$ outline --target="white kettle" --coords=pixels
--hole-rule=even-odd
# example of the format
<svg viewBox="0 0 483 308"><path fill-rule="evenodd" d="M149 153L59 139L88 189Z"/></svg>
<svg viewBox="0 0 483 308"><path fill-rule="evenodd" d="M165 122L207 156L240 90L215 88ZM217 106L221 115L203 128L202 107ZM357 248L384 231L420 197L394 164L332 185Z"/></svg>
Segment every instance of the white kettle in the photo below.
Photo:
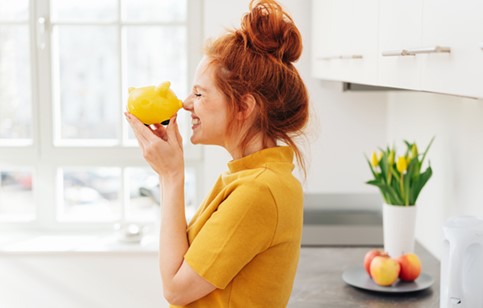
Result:
<svg viewBox="0 0 483 308"><path fill-rule="evenodd" d="M460 216L448 219L443 227L444 241L441 262L441 278L440 301L440 308L483 308L483 290L481 286L483 285L483 219L470 216Z"/></svg>

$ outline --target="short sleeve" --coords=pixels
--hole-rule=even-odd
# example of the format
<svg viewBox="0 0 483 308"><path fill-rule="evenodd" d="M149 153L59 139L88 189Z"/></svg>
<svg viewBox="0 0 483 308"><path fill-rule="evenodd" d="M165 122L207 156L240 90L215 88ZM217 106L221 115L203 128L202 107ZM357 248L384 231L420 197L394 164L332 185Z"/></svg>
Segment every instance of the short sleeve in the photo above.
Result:
<svg viewBox="0 0 483 308"><path fill-rule="evenodd" d="M192 268L196 272L218 288L224 289L228 284L240 271L249 262L259 253L270 247L277 225L277 210L275 201L268 187L254 181L239 186L231 192L207 221L191 244L185 256L185 260Z"/></svg>

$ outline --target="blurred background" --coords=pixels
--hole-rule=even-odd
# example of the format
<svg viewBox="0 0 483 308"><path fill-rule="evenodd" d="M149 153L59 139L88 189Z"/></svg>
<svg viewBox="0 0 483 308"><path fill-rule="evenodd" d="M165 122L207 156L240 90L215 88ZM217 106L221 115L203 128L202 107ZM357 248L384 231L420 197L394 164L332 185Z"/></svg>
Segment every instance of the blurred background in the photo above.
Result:
<svg viewBox="0 0 483 308"><path fill-rule="evenodd" d="M241 16L248 10L249 1L197 0L0 0L0 274L0 307L164 307L157 262L156 228L160 196L157 176L144 161L123 115L128 87L158 84L168 79L178 97L184 98L190 90L193 73L202 54L203 42L239 25ZM425 1L402 2L342 0L281 0L302 33L304 48L301 58L295 64L306 84L310 95L310 121L304 139L299 140L308 164L307 178L295 170L302 183L310 208L326 210L325 206L342 211L344 215L362 209L380 212L377 190L365 183L371 176L364 156L390 143L402 148L404 139L424 145L436 137L428 156L434 175L420 195L416 228L416 240L438 259L441 254L441 227L448 217L458 215L483 215L481 188L483 181L483 106L480 83L482 57L481 26L467 26L481 23L477 0L464 3ZM189 143L189 114L181 110L178 117L185 147L186 171L185 183L187 218L191 216L231 158L220 147L194 146ZM447 55L408 57L381 57L380 47L419 45L423 37L435 44L449 43L455 52ZM142 240L130 244L119 241L114 227L131 224L148 230ZM305 221L321 226L314 238L320 240L323 227L314 215ZM347 58L348 53L364 54L364 58ZM420 17L424 5L430 13ZM463 15L446 19L449 13ZM327 232L333 241L341 241Z"/></svg>

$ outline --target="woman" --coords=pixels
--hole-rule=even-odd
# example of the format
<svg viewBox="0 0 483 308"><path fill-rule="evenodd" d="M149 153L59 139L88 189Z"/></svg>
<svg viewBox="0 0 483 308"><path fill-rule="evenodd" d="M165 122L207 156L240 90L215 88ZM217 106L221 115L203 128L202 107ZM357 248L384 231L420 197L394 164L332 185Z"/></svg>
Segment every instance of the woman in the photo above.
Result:
<svg viewBox="0 0 483 308"><path fill-rule="evenodd" d="M135 133L146 160L159 175L163 192L162 196L159 263L165 297L172 305L191 307L285 307L289 299L299 258L303 210L303 194L300 183L292 174L294 154L303 169L303 158L293 139L305 127L308 117L308 98L305 86L292 63L299 58L302 50L301 35L292 20L274 0L250 2L250 12L243 17L241 27L209 43L195 73L192 93L184 102L183 106L192 116L192 143L223 146L234 159L228 163L228 171L222 174L187 227L184 208L184 168L182 143L175 116L167 127L148 128L127 112L127 118Z"/></svg>

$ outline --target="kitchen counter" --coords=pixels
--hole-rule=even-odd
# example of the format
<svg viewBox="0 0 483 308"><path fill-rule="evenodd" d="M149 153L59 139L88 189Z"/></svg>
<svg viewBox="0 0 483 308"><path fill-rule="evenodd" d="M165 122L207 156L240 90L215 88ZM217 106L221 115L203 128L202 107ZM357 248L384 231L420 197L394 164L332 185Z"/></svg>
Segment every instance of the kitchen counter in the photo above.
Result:
<svg viewBox="0 0 483 308"><path fill-rule="evenodd" d="M423 271L433 277L434 283L430 288L420 291L402 294L380 293L359 289L346 284L342 279L343 270L358 264L362 266L364 255L372 247L302 247L297 275L288 308L304 308L327 307L331 308L348 307L397 307L424 308L439 307L440 275L440 262L424 248L418 244L416 248L416 253L421 259Z"/></svg>

